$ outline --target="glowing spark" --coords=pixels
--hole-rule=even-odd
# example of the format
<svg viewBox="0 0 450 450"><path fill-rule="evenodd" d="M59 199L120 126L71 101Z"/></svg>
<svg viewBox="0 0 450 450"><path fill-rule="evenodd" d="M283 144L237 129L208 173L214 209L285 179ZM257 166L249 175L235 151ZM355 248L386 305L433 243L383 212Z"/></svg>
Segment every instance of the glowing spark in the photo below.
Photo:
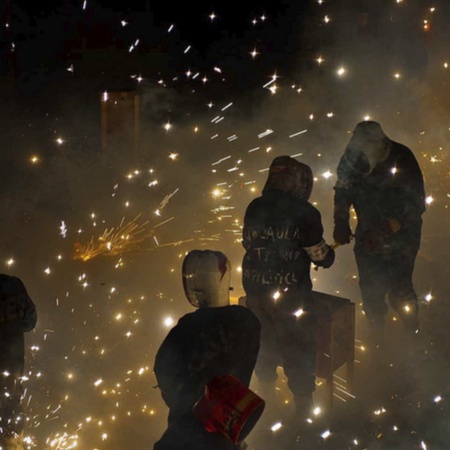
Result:
<svg viewBox="0 0 450 450"><path fill-rule="evenodd" d="M442 401L442 397L439 395L435 397L434 400L435 403L438 403Z"/></svg>
<svg viewBox="0 0 450 450"><path fill-rule="evenodd" d="M178 154L176 153L171 153L170 155L169 153L169 158L174 161L178 158Z"/></svg>
<svg viewBox="0 0 450 450"><path fill-rule="evenodd" d="M70 65L67 69L68 72L72 72L73 74L74 70L74 66L72 65Z"/></svg>
<svg viewBox="0 0 450 450"><path fill-rule="evenodd" d="M341 67L337 70L337 74L340 76L342 76L346 73L346 69L345 67Z"/></svg>
<svg viewBox="0 0 450 450"><path fill-rule="evenodd" d="M191 48L191 46L189 46L184 50L184 54L188 53Z"/></svg>
<svg viewBox="0 0 450 450"><path fill-rule="evenodd" d="M66 237L67 233L67 229L66 225L64 221L61 221L60 230L60 235L64 238Z"/></svg>
<svg viewBox="0 0 450 450"><path fill-rule="evenodd" d="M36 155L32 155L34 156L31 156L30 160L32 164L37 164L39 161L39 157Z"/></svg>
<svg viewBox="0 0 450 450"><path fill-rule="evenodd" d="M330 178L333 175L329 170L327 171L326 172L321 175L326 179Z"/></svg>
<svg viewBox="0 0 450 450"><path fill-rule="evenodd" d="M108 93L106 90L103 94L102 100L105 102L108 101Z"/></svg>
<svg viewBox="0 0 450 450"><path fill-rule="evenodd" d="M167 131L169 131L172 127L172 125L168 122L164 125L164 129Z"/></svg>
<svg viewBox="0 0 450 450"><path fill-rule="evenodd" d="M290 135L289 137L292 138L296 136L300 136L298 135L303 134L307 132L309 130L304 130L300 131L297 131L299 132Z"/></svg>
<svg viewBox="0 0 450 450"><path fill-rule="evenodd" d="M252 57L253 58L254 58L259 54L256 49L255 47L251 53L250 51L250 53Z"/></svg>
<svg viewBox="0 0 450 450"><path fill-rule="evenodd" d="M426 199L426 203L429 204L431 204L434 200L434 199L432 196L428 196Z"/></svg>
<svg viewBox="0 0 450 450"><path fill-rule="evenodd" d="M401 74L397 72L396 74L395 72L394 76L393 74L394 78L399 79L401 76Z"/></svg>
<svg viewBox="0 0 450 450"><path fill-rule="evenodd" d="M365 121L370 121L371 119L372 118L368 115L367 115L362 119Z"/></svg>
<svg viewBox="0 0 450 450"><path fill-rule="evenodd" d="M391 170L391 172L394 176L397 172L397 168L396 167L392 167Z"/></svg>
<svg viewBox="0 0 450 450"><path fill-rule="evenodd" d="M427 450L427 446L424 441L421 441L421 444L422 450Z"/></svg>
<svg viewBox="0 0 450 450"><path fill-rule="evenodd" d="M143 242L154 235L154 230L148 228L148 221L141 224L136 223L139 216L124 225L122 223L116 228L106 229L101 235L96 238L92 237L86 244L74 243L74 252L73 259L85 262L100 255L118 256L123 253L138 249Z"/></svg>
<svg viewBox="0 0 450 450"><path fill-rule="evenodd" d="M301 307L300 309L295 312L294 315L294 316L298 318L302 316L302 314L303 316L305 312L304 311ZM275 299L275 296L274 297Z"/></svg>
<svg viewBox="0 0 450 450"><path fill-rule="evenodd" d="M63 145L64 141L62 138L58 138L57 137L56 142L61 145L62 143Z"/></svg>
<svg viewBox="0 0 450 450"><path fill-rule="evenodd" d="M45 272L48 276L51 272L50 267L48 267L44 270L44 274Z"/></svg>
<svg viewBox="0 0 450 450"><path fill-rule="evenodd" d="M9 267L15 263L14 259L10 258L6 263L8 266Z"/></svg>
<svg viewBox="0 0 450 450"><path fill-rule="evenodd" d="M323 20L324 20L325 23L329 23L331 19L327 16L325 16Z"/></svg>
<svg viewBox="0 0 450 450"><path fill-rule="evenodd" d="M98 387L99 386L103 383L103 380L101 379L99 379L94 382L94 386Z"/></svg>
<svg viewBox="0 0 450 450"><path fill-rule="evenodd" d="M128 21L127 23L124 19L123 21L122 19L121 24L124 28L126 25L128 25Z"/></svg>
<svg viewBox="0 0 450 450"><path fill-rule="evenodd" d="M258 138L260 139L264 137L273 133L274 131L270 129L267 129L267 130L259 134L258 133Z"/></svg>
<svg viewBox="0 0 450 450"><path fill-rule="evenodd" d="M321 411L321 408L319 407L315 407L313 411L313 414L316 416L320 415Z"/></svg>
<svg viewBox="0 0 450 450"><path fill-rule="evenodd" d="M331 436L331 434L330 430L327 430L321 434L321 437L324 439L326 439Z"/></svg>
<svg viewBox="0 0 450 450"><path fill-rule="evenodd" d="M279 291L275 292L273 295L273 299L276 300L281 296L279 295L281 295Z"/></svg>
<svg viewBox="0 0 450 450"><path fill-rule="evenodd" d="M166 327L171 327L174 323L174 319L172 317L168 317L164 319L164 322L163 322Z"/></svg>
<svg viewBox="0 0 450 450"><path fill-rule="evenodd" d="M213 11L209 16L209 17L211 20L212 21L217 17Z"/></svg>
<svg viewBox="0 0 450 450"><path fill-rule="evenodd" d="M281 422L277 422L279 423L275 423L271 428L271 431L274 432L278 431L282 427L282 423Z"/></svg>
<svg viewBox="0 0 450 450"><path fill-rule="evenodd" d="M425 301L428 302L430 302L433 298L433 297L431 293L428 293L425 297Z"/></svg>
<svg viewBox="0 0 450 450"><path fill-rule="evenodd" d="M325 61L322 56L319 56L316 60L319 65L320 65Z"/></svg>
<svg viewBox="0 0 450 450"><path fill-rule="evenodd" d="M327 117L330 118L334 116L334 113L332 112L328 113L327 112Z"/></svg>

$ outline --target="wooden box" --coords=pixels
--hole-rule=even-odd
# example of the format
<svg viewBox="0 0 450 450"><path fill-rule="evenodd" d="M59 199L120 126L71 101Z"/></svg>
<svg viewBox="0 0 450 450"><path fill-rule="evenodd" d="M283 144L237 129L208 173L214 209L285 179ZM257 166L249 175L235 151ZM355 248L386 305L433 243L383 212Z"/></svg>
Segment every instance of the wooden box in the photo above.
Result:
<svg viewBox="0 0 450 450"><path fill-rule="evenodd" d="M328 402L331 407L333 398L333 380L334 372L345 364L347 365L347 385L351 391L353 380L355 329L355 305L348 299L319 292L313 290L314 304L314 309L317 315L316 344L316 377L325 379L328 393Z"/></svg>

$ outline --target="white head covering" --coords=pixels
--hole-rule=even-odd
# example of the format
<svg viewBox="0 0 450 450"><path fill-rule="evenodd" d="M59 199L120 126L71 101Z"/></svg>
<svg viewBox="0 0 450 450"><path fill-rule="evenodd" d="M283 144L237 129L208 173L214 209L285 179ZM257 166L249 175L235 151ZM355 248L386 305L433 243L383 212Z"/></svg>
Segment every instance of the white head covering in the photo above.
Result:
<svg viewBox="0 0 450 450"><path fill-rule="evenodd" d="M230 305L229 297L231 274L231 264L226 255L219 251L205 250L193 250L185 256L182 268L183 285L186 296L190 303L195 307L218 307Z"/></svg>
<svg viewBox="0 0 450 450"><path fill-rule="evenodd" d="M372 121L362 121L355 128L352 136L346 148L345 153L346 162L353 171L363 175L369 175L377 165L385 161L389 157L391 146L391 140L386 136L379 123Z"/></svg>

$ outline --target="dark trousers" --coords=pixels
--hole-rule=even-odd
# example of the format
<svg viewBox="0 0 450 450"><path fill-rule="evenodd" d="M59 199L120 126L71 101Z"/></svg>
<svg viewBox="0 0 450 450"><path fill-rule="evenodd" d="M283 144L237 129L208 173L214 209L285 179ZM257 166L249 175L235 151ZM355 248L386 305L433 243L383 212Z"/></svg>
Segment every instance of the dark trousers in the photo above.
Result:
<svg viewBox="0 0 450 450"><path fill-rule="evenodd" d="M278 304L273 298L273 292L266 292L255 295L251 294L247 296L246 304L260 320L261 326L261 345L255 369L255 374L261 381L274 382L277 378L276 367L282 366L288 381L288 386L295 398L311 393L315 390L315 318L309 306L304 306L305 312L298 317L294 314L301 308L302 303L296 294L291 294L289 298L283 298Z"/></svg>
<svg viewBox="0 0 450 450"><path fill-rule="evenodd" d="M401 316L404 315L404 309L405 305L411 305L417 309L417 296L414 289L412 279L415 262L420 243L420 226L395 237L391 247L385 253L377 253L368 250L357 240L354 251L359 274L359 282L363 303L363 308L368 319L376 321L382 319L386 315L388 308L386 301L386 296L392 308Z"/></svg>

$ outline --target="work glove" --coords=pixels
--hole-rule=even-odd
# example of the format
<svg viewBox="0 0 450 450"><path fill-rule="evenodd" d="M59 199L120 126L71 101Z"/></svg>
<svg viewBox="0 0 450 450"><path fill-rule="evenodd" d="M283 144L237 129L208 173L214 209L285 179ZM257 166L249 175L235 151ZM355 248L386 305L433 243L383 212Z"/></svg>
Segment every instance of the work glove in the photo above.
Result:
<svg viewBox="0 0 450 450"><path fill-rule="evenodd" d="M352 236L352 231L349 225L348 221L342 221L344 222L336 221L333 233L333 238L335 242L341 245L347 244L351 242L350 241Z"/></svg>

